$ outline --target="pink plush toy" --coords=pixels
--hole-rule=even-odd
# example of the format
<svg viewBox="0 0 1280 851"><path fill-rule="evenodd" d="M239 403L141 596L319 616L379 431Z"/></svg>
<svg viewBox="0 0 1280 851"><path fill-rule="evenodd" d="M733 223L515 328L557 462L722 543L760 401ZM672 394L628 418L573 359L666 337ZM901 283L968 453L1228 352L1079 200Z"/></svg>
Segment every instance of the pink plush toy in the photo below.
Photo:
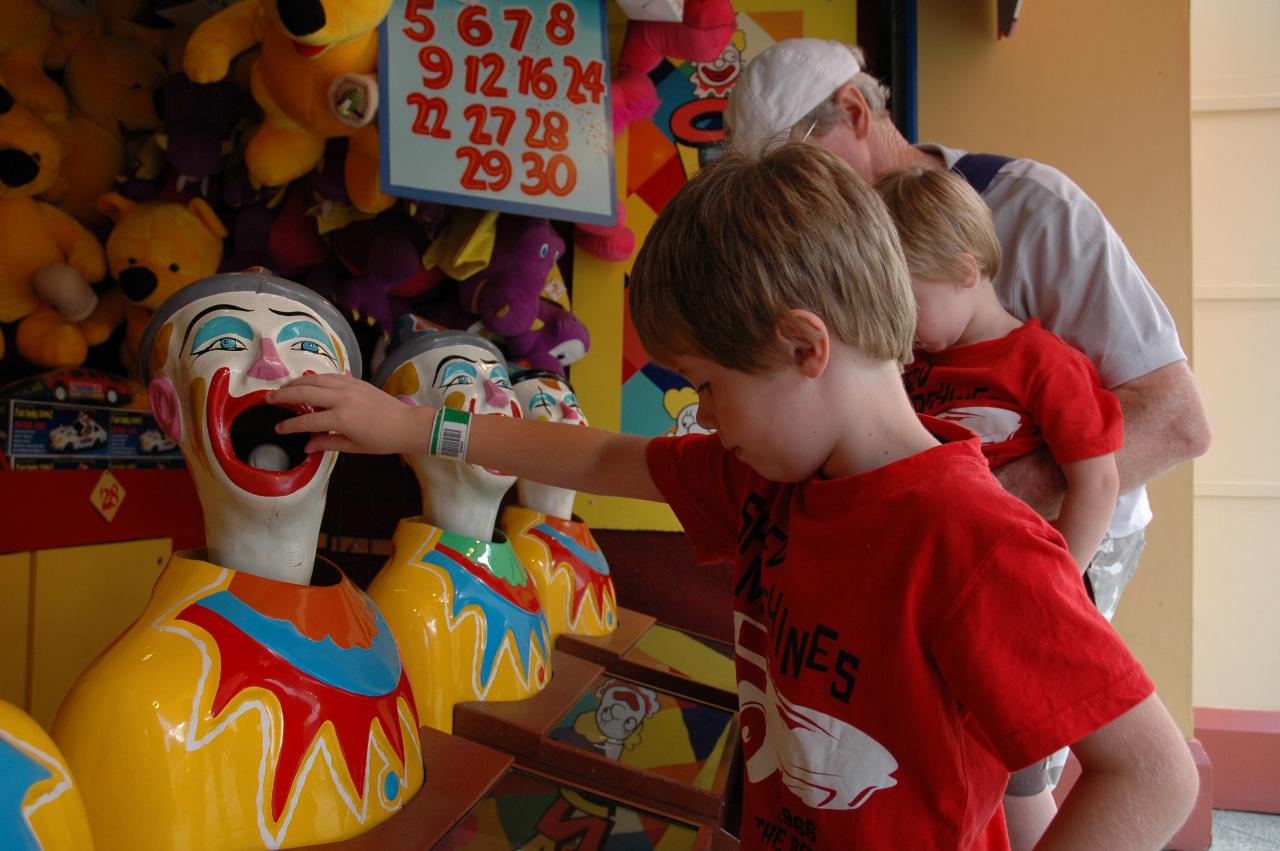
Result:
<svg viewBox="0 0 1280 851"><path fill-rule="evenodd" d="M738 27L731 0L685 0L681 23L643 20L629 20L612 84L611 95L613 130L615 137L631 124L652 117L659 102L656 89L648 74L666 57L701 63L712 62L721 55ZM612 226L578 225L575 229L575 244L591 255L612 262L623 261L632 255L636 241L633 232L626 226L623 203L619 202L618 223Z"/></svg>
<svg viewBox="0 0 1280 851"><path fill-rule="evenodd" d="M477 315L489 331L507 337L529 331L537 318L540 296L552 267L565 251L565 243L546 220L505 214L498 217L495 241L490 261L487 266L459 282L458 291L459 304L465 311Z"/></svg>

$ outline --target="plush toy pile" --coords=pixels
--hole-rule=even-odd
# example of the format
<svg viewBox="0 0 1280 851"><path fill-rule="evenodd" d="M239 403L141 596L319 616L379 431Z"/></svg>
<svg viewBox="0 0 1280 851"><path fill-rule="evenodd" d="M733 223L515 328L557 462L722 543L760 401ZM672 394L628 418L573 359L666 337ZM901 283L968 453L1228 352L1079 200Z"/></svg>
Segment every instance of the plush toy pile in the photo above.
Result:
<svg viewBox="0 0 1280 851"><path fill-rule="evenodd" d="M137 342L151 312L172 292L210 273L262 267L315 288L369 330L368 340L389 334L400 316L411 311L442 325L474 331L493 338L514 362L559 372L585 355L591 341L585 325L573 315L559 266L569 236L580 249L609 260L627 259L636 244L622 217L614 227L577 227L509 214L401 200L381 193L377 121L360 124L336 115L329 90L335 79L377 82L378 30L392 0L320 0L305 5L273 0L207 1L203 22L194 27L157 20L155 0L5 0L0 6L0 372L3 379L41 368L74 367L86 362L136 373ZM666 55L705 63L719 54L735 29L731 0L625 0L628 23L612 94L615 132L652 114L659 104L649 74Z"/></svg>

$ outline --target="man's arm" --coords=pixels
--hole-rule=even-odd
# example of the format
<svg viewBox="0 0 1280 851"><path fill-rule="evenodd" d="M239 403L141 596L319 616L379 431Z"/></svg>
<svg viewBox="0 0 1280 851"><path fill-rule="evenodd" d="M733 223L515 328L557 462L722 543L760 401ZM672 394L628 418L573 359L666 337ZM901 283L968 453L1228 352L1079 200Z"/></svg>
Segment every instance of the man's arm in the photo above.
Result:
<svg viewBox="0 0 1280 851"><path fill-rule="evenodd" d="M1124 417L1124 447L1115 455L1120 477L1120 493L1129 492L1157 478L1179 464L1203 454L1208 449L1210 438L1208 422L1194 378L1184 360L1165 366L1111 389L1120 401ZM999 467L994 473L1005 488L1048 519L1055 519L1059 513L1065 488L1065 479L1046 448Z"/></svg>
<svg viewBox="0 0 1280 851"><path fill-rule="evenodd" d="M663 501L649 473L645 455L648 438L618 434L594 428L503 417L482 415L472 417L466 461L549 485L594 493ZM437 409L408 405L365 382L347 376L313 375L300 378L267 396L270 405L307 406L316 410L278 423L277 433L312 433L306 452L330 450L376 454L426 454Z"/></svg>
<svg viewBox="0 0 1280 851"><path fill-rule="evenodd" d="M1110 851L1151 851L1162 848L1183 823L1195 801L1199 781L1189 749L1159 698L1153 694L1129 711L1071 747L1083 767L1081 774L1035 851L1063 849L1104 848Z"/></svg>

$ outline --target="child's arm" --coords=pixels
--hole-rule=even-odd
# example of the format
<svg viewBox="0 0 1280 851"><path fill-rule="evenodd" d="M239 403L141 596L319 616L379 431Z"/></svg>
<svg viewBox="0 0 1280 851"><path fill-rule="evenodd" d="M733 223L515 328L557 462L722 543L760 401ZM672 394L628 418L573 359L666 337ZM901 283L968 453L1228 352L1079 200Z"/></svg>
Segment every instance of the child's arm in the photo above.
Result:
<svg viewBox="0 0 1280 851"><path fill-rule="evenodd" d="M583 427L494 416L473 416L466 461L553 486L595 493L663 501L648 471L645 455L648 438ZM270 405L309 405L317 410L282 422L276 427L279 434L313 432L306 451L332 450L375 454L426 453L437 408L408 405L363 381L347 376L310 374L268 395Z"/></svg>
<svg viewBox="0 0 1280 851"><path fill-rule="evenodd" d="M1153 694L1124 714L1071 747L1084 770L1035 850L1104 848L1110 851L1153 851L1160 848L1180 828L1196 799L1198 776L1187 745L1158 697Z"/></svg>
<svg viewBox="0 0 1280 851"><path fill-rule="evenodd" d="M1053 524L1063 536L1081 573L1087 568L1105 534L1115 508L1118 493L1119 479L1114 453L1061 465L1067 485L1059 516Z"/></svg>

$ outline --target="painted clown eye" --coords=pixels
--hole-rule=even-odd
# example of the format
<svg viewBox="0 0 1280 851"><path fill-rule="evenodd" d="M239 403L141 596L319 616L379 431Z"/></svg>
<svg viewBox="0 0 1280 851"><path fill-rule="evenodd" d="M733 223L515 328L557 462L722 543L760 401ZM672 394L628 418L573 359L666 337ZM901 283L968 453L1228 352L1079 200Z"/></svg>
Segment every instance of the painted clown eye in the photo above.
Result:
<svg viewBox="0 0 1280 851"><path fill-rule="evenodd" d="M199 356L213 351L226 352L246 351L246 347L241 340L236 337L230 336L224 336L213 340L205 347L195 352L195 356Z"/></svg>
<svg viewBox="0 0 1280 851"><path fill-rule="evenodd" d="M453 387L471 385L475 383L471 376L464 375L455 375L443 384L443 388L448 388Z"/></svg>
<svg viewBox="0 0 1280 851"><path fill-rule="evenodd" d="M307 339L301 339L294 342L290 347L293 350L321 356L331 361L335 361L333 355L320 343L316 341Z"/></svg>

